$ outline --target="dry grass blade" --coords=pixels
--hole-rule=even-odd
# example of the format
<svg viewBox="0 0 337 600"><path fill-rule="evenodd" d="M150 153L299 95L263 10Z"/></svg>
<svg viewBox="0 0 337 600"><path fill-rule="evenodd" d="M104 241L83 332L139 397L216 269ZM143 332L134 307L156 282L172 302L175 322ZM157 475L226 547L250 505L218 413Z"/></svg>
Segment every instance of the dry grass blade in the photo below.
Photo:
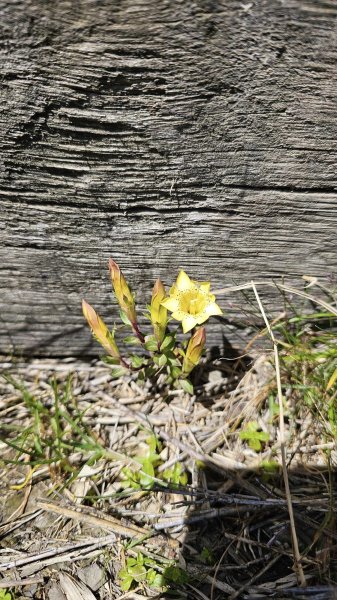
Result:
<svg viewBox="0 0 337 600"><path fill-rule="evenodd" d="M79 543L68 543L57 548L53 548L41 552L37 552L31 555L25 555L24 557L6 561L0 564L0 572L6 571L12 569L16 569L23 568L32 563L37 563L37 568L40 569L46 565L53 564L57 562L65 562L74 560L75 553L83 551L86 555L90 551L103 548L116 540L115 535L110 535L108 536L96 539L84 540Z"/></svg>
<svg viewBox="0 0 337 600"><path fill-rule="evenodd" d="M266 280L256 281L240 285L223 288L214 291L214 294L218 295L231 293L236 291L240 291L249 289L253 289L253 286L264 286L273 287L276 289L280 289L291 294L298 296L310 301L317 305L320 305L328 311L337 316L337 308L322 299L318 298L307 293L287 285L282 284L278 282L277 283Z"/></svg>
<svg viewBox="0 0 337 600"><path fill-rule="evenodd" d="M281 450L283 475L290 521L293 548L294 552L294 566L300 582L302 586L306 586L306 582L302 565L297 536L293 509L287 468L284 426L283 397L281 381L278 345L268 320L254 282L251 282L252 287L262 316L267 328L273 344L275 363L275 367L279 406L280 441Z"/></svg>
<svg viewBox="0 0 337 600"><path fill-rule="evenodd" d="M108 515L103 517L96 509L95 514L90 514L90 509L82 507L71 508L67 506L63 506L44 500L40 500L36 503L43 509L66 517L96 526L104 530L109 530L119 535L134 539L137 536L149 536L153 535L153 531L135 526L124 526L116 519Z"/></svg>
<svg viewBox="0 0 337 600"><path fill-rule="evenodd" d="M0 582L0 589L10 589L15 587L19 587L33 585L31 586L41 583L43 583L43 578L39 577L33 577L35 578L15 579L2 579Z"/></svg>

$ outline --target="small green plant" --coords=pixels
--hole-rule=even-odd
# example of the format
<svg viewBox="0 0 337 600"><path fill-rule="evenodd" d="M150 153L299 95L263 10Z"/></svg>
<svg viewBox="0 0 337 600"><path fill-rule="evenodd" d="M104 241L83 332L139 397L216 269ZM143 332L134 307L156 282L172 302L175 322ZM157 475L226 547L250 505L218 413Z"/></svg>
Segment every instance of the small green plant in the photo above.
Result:
<svg viewBox="0 0 337 600"><path fill-rule="evenodd" d="M269 421L271 423L273 423L274 419L278 418L279 416L280 408L279 410L279 405L277 401L275 396L273 394L269 394L268 400L269 408L269 416L270 414Z"/></svg>
<svg viewBox="0 0 337 600"><path fill-rule="evenodd" d="M180 271L177 279L168 296L163 285L159 278L154 284L151 301L147 308L146 316L152 325L152 332L148 334L143 333L139 326L134 297L117 263L110 258L109 266L114 293L120 308L120 316L123 326L131 328L131 334L123 338L123 344L141 346L143 352L139 354L130 353L126 356L122 356L115 341L116 326L111 331L91 306L84 299L82 305L83 313L95 337L109 355L105 359L111 367L113 375L117 378L128 372L135 372L140 380L147 378L154 380L158 379L159 375L164 375L166 383L175 387L184 389L187 393L193 394L193 387L189 377L194 368L199 364L206 342L205 327L199 327L213 315L221 315L222 311L215 301L215 297L210 290L210 283L199 283L190 279L184 271ZM190 339L178 344L177 337L177 330L171 332L169 325L168 309L172 314L172 319L181 322L183 333L192 332Z"/></svg>
<svg viewBox="0 0 337 600"><path fill-rule="evenodd" d="M188 481L188 476L186 472L180 462L176 462L173 467L165 469L162 474L163 480L176 486L181 485L186 485Z"/></svg>
<svg viewBox="0 0 337 600"><path fill-rule="evenodd" d="M311 314L294 316L278 324L276 328L279 333L279 342L282 349L280 356L281 360L281 372L282 384L293 400L296 415L300 416L303 408L309 410L316 422L321 424L327 439L337 439L337 417L336 400L337 378L337 342L336 319L335 315L325 312L318 312Z"/></svg>
<svg viewBox="0 0 337 600"><path fill-rule="evenodd" d="M139 585L147 586L154 589L167 590L172 584L177 585L183 585L187 583L189 579L187 572L174 563L169 564L164 568L155 560L144 555L139 551L136 557L126 557L125 566L119 571L118 576L120 580L120 586L123 591L128 591L132 587Z"/></svg>
<svg viewBox="0 0 337 600"><path fill-rule="evenodd" d="M6 589L0 589L0 600L13 600L13 597L10 592L7 592Z"/></svg>
<svg viewBox="0 0 337 600"><path fill-rule="evenodd" d="M247 423L246 428L241 431L239 435L242 440L247 440L249 447L258 452L262 450L262 443L269 441L270 437L269 433L261 431L259 425L256 421L254 421Z"/></svg>
<svg viewBox="0 0 337 600"><path fill-rule="evenodd" d="M156 563L154 560L144 556L143 554L139 552L136 557L128 557L124 568L119 571L120 586L123 591L128 591L133 584L143 584L153 588L162 588L164 585L164 578L162 574L155 570Z"/></svg>
<svg viewBox="0 0 337 600"><path fill-rule="evenodd" d="M121 472L122 478L121 484L123 488L129 488L147 490L151 490L155 482L162 484L170 483L176 486L181 485L186 485L188 480L188 476L180 462L177 462L173 467L166 469L162 472L157 469L162 463L160 455L161 445L155 435L151 434L140 447L138 452L132 459L133 463L132 467L128 466L123 468ZM138 463L139 469L136 468Z"/></svg>
<svg viewBox="0 0 337 600"><path fill-rule="evenodd" d="M146 441L142 449L142 452L133 457L133 461L139 464L141 468L139 470L129 467L122 468L122 485L124 488L147 489L151 489L154 483L155 473L155 468L160 462L160 457L157 452L159 449L159 443L157 439L153 434Z"/></svg>
<svg viewBox="0 0 337 600"><path fill-rule="evenodd" d="M280 470L280 466L278 462L274 460L264 460L260 462L259 468L260 470L263 475L270 475L277 474Z"/></svg>
<svg viewBox="0 0 337 600"><path fill-rule="evenodd" d="M26 408L31 416L27 425L17 425L7 430L5 424L1 428L5 434L0 439L15 451L14 456L11 460L6 459L6 462L19 463L21 455L28 455L31 470L30 477L35 468L45 464L50 465L53 473L58 473L71 479L76 476L77 470L69 458L76 452L82 453L87 463L92 464L101 458L106 456L107 452L94 437L84 419L84 412L80 410L72 395L72 383L70 377L65 385L61 387L53 380L50 384L51 397L48 403L30 392L25 385L17 381L11 375L6 375L4 379L20 391Z"/></svg>
<svg viewBox="0 0 337 600"><path fill-rule="evenodd" d="M205 547L204 547L201 552L199 556L201 561L205 564L209 565L213 565L215 563L215 559L213 554L211 550L209 548Z"/></svg>
<svg viewBox="0 0 337 600"><path fill-rule="evenodd" d="M183 585L187 583L189 579L188 573L180 567L176 565L170 565L165 569L164 574L164 581L168 584L172 583L180 585Z"/></svg>

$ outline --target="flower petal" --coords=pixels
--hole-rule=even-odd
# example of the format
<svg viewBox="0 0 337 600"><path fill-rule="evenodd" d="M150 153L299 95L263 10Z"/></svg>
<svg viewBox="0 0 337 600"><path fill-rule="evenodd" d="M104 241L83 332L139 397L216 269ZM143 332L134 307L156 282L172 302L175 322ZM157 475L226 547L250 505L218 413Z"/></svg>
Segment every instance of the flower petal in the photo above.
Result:
<svg viewBox="0 0 337 600"><path fill-rule="evenodd" d="M199 284L201 291L208 293L210 292L210 288L211 284L207 282L202 282Z"/></svg>
<svg viewBox="0 0 337 600"><path fill-rule="evenodd" d="M171 296L175 296L179 293L175 285L176 284L173 284L170 289L169 291L169 295Z"/></svg>
<svg viewBox="0 0 337 600"><path fill-rule="evenodd" d="M173 297L170 297L165 299L161 302L162 307L163 306L173 312L177 311L179 308L179 300Z"/></svg>
<svg viewBox="0 0 337 600"><path fill-rule="evenodd" d="M186 314L182 311L178 310L172 314L172 318L179 321L182 321Z"/></svg>
<svg viewBox="0 0 337 600"><path fill-rule="evenodd" d="M180 291L185 291L190 289L194 287L193 283L187 274L182 270L181 270L176 281L176 288Z"/></svg>
<svg viewBox="0 0 337 600"><path fill-rule="evenodd" d="M222 311L216 302L210 302L205 308L206 314L207 312L208 316L217 315L222 315L223 313Z"/></svg>
<svg viewBox="0 0 337 600"><path fill-rule="evenodd" d="M203 312L196 315L197 323L200 325L209 319L210 315L205 312L207 311L203 311Z"/></svg>
<svg viewBox="0 0 337 600"><path fill-rule="evenodd" d="M182 320L182 324L183 332L186 333L192 329L197 325L197 320L195 316L190 315L186 315Z"/></svg>

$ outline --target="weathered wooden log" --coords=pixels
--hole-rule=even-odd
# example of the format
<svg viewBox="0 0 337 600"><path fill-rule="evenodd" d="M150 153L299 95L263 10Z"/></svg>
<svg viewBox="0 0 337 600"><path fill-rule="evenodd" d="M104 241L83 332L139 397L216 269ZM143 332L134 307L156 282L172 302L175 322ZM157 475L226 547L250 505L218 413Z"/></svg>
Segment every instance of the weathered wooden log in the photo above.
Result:
<svg viewBox="0 0 337 600"><path fill-rule="evenodd" d="M91 355L97 353L81 313L81 300L83 296L106 316L110 313L111 293L106 264L110 255L118 261L135 288L148 291L158 275L171 284L181 266L196 279L210 279L215 287L246 281L254 277L274 278L285 274L292 283L305 275L328 276L336 270L337 109L336 32L337 6L335 0L57 0L1 0L1 68L2 90L0 106L1 148L1 262L0 277L1 351L27 355ZM210 327L213 344L222 337L217 324ZM110 322L118 314L114 307Z"/></svg>

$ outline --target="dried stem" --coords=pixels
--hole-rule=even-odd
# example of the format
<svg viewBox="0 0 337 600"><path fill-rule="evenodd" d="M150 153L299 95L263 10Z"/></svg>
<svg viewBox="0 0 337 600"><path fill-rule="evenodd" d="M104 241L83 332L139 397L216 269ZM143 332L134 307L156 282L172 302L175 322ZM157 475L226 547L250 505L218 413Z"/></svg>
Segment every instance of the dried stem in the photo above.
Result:
<svg viewBox="0 0 337 600"><path fill-rule="evenodd" d="M307 299L312 302L323 307L329 312L337 316L337 308L321 299L301 291L297 289L290 286L285 285L278 282L276 283L271 281L265 280L260 281L256 281L244 284L220 289L213 292L215 295L231 293L231 292L244 290L247 289L254 289L255 286L270 286L281 289L285 291Z"/></svg>
<svg viewBox="0 0 337 600"><path fill-rule="evenodd" d="M258 293L254 282L252 280L251 285L253 290L262 316L273 344L277 387L279 404L279 415L280 441L283 475L290 523L294 557L294 565L300 585L306 586L306 582L304 573L301 562L301 557L299 549L292 503L286 460L285 432L284 423L283 398L281 383L279 356L277 342L268 320Z"/></svg>

